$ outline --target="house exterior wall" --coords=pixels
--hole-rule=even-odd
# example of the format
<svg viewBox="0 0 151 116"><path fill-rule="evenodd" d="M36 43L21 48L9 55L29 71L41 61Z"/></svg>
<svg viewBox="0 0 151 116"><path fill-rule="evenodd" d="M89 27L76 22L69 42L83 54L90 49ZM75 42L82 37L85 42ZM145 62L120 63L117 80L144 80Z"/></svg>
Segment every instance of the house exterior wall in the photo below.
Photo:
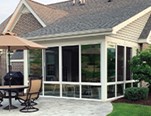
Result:
<svg viewBox="0 0 151 116"><path fill-rule="evenodd" d="M25 13L21 15L18 20L12 31L13 32L18 34L19 35L25 34L25 33L33 31L38 29L42 27L41 25L37 20L32 14L33 13Z"/></svg>
<svg viewBox="0 0 151 116"><path fill-rule="evenodd" d="M150 45L146 43L143 43L142 46L142 50L143 50L147 49Z"/></svg>
<svg viewBox="0 0 151 116"><path fill-rule="evenodd" d="M75 37L77 36L71 37L73 36L66 38L62 38L60 37L51 39L53 38L51 37L47 37L46 39L44 38L40 39L39 37L39 40L37 39L31 41L34 41L42 45L49 47L57 46L70 45L86 44L89 43L97 43L98 41L101 42L101 40L105 38L105 35L101 35L101 34L97 36L94 35L94 36L89 35L91 36L79 36Z"/></svg>
<svg viewBox="0 0 151 116"><path fill-rule="evenodd" d="M6 65L7 67L6 62L6 52L4 51L2 51L2 54L0 56L0 85L3 84L3 78L5 75L7 71L7 69Z"/></svg>
<svg viewBox="0 0 151 116"><path fill-rule="evenodd" d="M138 41L138 39L146 23L150 16L150 13L147 13L147 14L140 18L139 18L135 21L131 23L122 29L117 32L117 34L114 34L110 36L116 38L123 40L136 41Z"/></svg>
<svg viewBox="0 0 151 116"><path fill-rule="evenodd" d="M23 74L24 73L23 70L23 62L11 62L12 67L12 71L17 71L18 73L18 71L22 73Z"/></svg>

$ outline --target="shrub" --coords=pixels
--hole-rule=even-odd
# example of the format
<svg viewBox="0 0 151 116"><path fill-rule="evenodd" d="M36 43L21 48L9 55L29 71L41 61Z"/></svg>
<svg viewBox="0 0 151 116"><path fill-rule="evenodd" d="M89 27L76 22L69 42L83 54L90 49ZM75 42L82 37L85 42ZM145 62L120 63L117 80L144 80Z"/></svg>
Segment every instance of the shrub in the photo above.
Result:
<svg viewBox="0 0 151 116"><path fill-rule="evenodd" d="M149 83L149 88L151 89L151 77L150 79L151 75L151 46L147 47L149 48L143 50L143 51L138 52L136 56L133 57L130 61L130 65L131 73L133 74L132 77L134 80L139 80L140 83L142 80ZM149 91L151 92L151 90Z"/></svg>
<svg viewBox="0 0 151 116"><path fill-rule="evenodd" d="M128 100L137 101L135 100L147 99L148 98L148 94L149 90L148 88L140 87L133 87L129 88L126 88L125 91L124 97L128 99Z"/></svg>

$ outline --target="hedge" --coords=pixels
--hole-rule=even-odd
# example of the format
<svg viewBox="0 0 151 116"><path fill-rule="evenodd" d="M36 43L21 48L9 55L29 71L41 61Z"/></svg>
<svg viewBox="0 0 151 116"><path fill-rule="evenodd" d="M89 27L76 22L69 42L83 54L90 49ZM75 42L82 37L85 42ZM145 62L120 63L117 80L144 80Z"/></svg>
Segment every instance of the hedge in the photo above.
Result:
<svg viewBox="0 0 151 116"><path fill-rule="evenodd" d="M149 89L148 88L140 87L129 87L131 88L126 88L125 90L124 97L128 99L129 100L135 101L143 99L143 100L148 98Z"/></svg>

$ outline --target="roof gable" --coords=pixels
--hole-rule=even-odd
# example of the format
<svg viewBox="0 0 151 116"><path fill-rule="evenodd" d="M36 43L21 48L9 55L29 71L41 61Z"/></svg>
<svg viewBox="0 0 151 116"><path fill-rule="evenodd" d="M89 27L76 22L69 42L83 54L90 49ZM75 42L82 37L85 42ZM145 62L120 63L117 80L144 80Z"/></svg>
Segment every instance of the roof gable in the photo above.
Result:
<svg viewBox="0 0 151 116"><path fill-rule="evenodd" d="M27 12L29 11L25 9L25 11L24 9L20 17L19 18L11 31L14 33L15 33L20 36L21 35L26 33L29 32L36 30L43 27L41 25L37 20L32 14L33 13Z"/></svg>
<svg viewBox="0 0 151 116"><path fill-rule="evenodd" d="M68 14L66 11L61 10L51 7L49 7L47 6L33 1L27 0L27 2L29 5L33 10L40 18L46 25L48 25L65 16Z"/></svg>
<svg viewBox="0 0 151 116"><path fill-rule="evenodd" d="M10 19L12 15L8 17L4 22L0 24L0 33L4 33L3 32Z"/></svg>
<svg viewBox="0 0 151 116"><path fill-rule="evenodd" d="M23 8L29 9L27 10L33 14L33 15L44 28L46 25L38 16L32 9L27 2L29 0L21 0L14 12L11 17L4 30L3 33L7 32L9 29L10 31L14 29L13 28L17 22L22 13L22 11L25 9Z"/></svg>
<svg viewBox="0 0 151 116"><path fill-rule="evenodd" d="M67 12L53 8L48 7L45 5L29 0L22 0L17 7L10 20L6 26L4 32L8 31L8 30L12 31L15 26L17 22L22 14L23 13L29 12L32 13L32 14L39 23L44 27L46 27L46 25L48 25L63 17L67 15Z"/></svg>

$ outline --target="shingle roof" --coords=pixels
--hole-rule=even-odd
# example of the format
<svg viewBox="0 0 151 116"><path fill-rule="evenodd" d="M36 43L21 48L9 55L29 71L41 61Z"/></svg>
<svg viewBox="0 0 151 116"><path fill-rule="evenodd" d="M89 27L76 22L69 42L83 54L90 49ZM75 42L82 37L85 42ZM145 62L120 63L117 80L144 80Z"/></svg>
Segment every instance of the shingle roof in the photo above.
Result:
<svg viewBox="0 0 151 116"><path fill-rule="evenodd" d="M106 2L109 0L86 0L86 4L82 5L76 4L73 6L71 1L68 1L55 4L45 5L33 1L27 0L26 0L29 5L33 10L40 18L46 25L46 27L38 29L38 30L27 33L21 36L28 37L33 37L37 36L50 35L64 33L75 32L91 30L104 29L110 29L115 26L142 11L150 6L151 6L151 0L114 0L111 2ZM2 31L8 21L7 19L3 24L0 25L0 31Z"/></svg>
<svg viewBox="0 0 151 116"><path fill-rule="evenodd" d="M19 51L14 52L13 56L12 54L11 60L15 60L14 59L16 60L17 59L23 59L23 51L21 50L17 50Z"/></svg>
<svg viewBox="0 0 151 116"><path fill-rule="evenodd" d="M4 22L0 24L0 34L3 32L10 19L12 15L8 17Z"/></svg>
<svg viewBox="0 0 151 116"><path fill-rule="evenodd" d="M64 33L81 31L97 29L106 29L111 28L126 20L140 12L145 9L151 6L151 0L114 0L111 2L107 2L107 0L86 0L86 4L84 5L79 5L77 4L73 6L71 1L60 3L56 4L48 5L48 7L53 8L51 7L58 9L68 12L68 14L52 23L46 27L38 30L36 31L30 32L24 35L24 37L30 37L46 35L51 34L57 34Z"/></svg>
<svg viewBox="0 0 151 116"><path fill-rule="evenodd" d="M150 16L141 34L139 38L142 39L146 39L148 36L151 30L151 16Z"/></svg>
<svg viewBox="0 0 151 116"><path fill-rule="evenodd" d="M47 6L33 1L27 0L26 0L31 7L34 11L40 18L43 22L44 21L45 24L48 25L63 17L67 15L68 13L62 10L50 7Z"/></svg>

